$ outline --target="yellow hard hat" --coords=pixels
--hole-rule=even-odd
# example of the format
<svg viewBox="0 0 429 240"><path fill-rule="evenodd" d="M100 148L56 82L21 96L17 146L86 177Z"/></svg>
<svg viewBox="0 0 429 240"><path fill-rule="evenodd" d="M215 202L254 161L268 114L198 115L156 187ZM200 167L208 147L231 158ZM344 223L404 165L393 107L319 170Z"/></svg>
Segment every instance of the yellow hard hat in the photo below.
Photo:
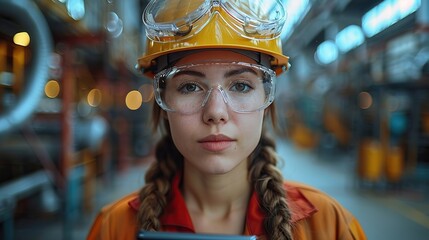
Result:
<svg viewBox="0 0 429 240"><path fill-rule="evenodd" d="M153 67L157 65L157 58L172 53L194 50L209 49L235 49L256 52L271 56L270 67L279 72L288 66L288 57L283 55L280 34L286 18L284 7L279 0L152 0L145 9L142 19L145 25L147 38L146 51L138 61L138 66L148 75L153 75Z"/></svg>

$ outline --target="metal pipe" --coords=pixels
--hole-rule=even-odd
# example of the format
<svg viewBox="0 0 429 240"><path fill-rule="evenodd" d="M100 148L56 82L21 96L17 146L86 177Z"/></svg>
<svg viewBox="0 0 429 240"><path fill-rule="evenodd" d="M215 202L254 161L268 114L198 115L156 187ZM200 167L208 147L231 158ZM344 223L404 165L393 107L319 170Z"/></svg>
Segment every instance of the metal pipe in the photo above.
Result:
<svg viewBox="0 0 429 240"><path fill-rule="evenodd" d="M20 24L27 31L31 38L30 47L32 54L31 62L27 70L23 92L20 95L15 106L0 114L0 136L10 131L21 124L31 116L38 105L44 91L44 86L48 77L49 68L48 64L52 50L52 41L49 29L46 20L35 3L30 0L15 1L13 0L0 0L0 16L6 17Z"/></svg>

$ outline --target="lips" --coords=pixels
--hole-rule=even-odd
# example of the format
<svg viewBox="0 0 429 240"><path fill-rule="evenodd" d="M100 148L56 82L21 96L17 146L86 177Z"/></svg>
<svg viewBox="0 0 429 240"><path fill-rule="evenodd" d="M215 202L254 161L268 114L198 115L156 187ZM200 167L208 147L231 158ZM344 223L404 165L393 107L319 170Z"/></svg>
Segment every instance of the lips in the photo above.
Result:
<svg viewBox="0 0 429 240"><path fill-rule="evenodd" d="M198 141L202 148L208 151L215 152L219 152L225 150L231 146L235 141L235 140L227 136L220 134L218 135L210 135L199 140Z"/></svg>

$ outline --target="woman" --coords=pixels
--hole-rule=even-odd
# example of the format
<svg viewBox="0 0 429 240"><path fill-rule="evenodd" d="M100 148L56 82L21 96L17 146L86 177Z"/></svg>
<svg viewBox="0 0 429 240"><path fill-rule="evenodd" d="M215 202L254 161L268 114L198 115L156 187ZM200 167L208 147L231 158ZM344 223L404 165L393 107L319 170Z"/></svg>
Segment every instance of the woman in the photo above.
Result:
<svg viewBox="0 0 429 240"><path fill-rule="evenodd" d="M301 184L285 182L276 165L278 160L274 142L267 137L263 127L265 118L274 116L274 97L276 76L288 67L288 58L282 54L279 35L286 16L280 1L216 1L167 0L149 2L143 16L148 38L147 52L139 61L140 66L148 76L154 76L155 103L153 113L153 121L156 128L162 126L165 134L156 147L156 160L146 174L146 183L139 193L134 193L104 208L95 221L87 239L134 239L138 230L245 235L254 235L261 239L365 239L365 235L356 219L332 198L317 190Z"/></svg>

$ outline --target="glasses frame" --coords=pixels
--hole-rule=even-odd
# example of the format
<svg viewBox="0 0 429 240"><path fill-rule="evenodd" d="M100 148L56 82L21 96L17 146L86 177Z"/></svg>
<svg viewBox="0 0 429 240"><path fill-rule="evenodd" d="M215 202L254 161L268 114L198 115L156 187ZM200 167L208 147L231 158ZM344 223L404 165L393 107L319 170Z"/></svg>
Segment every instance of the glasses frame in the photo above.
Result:
<svg viewBox="0 0 429 240"><path fill-rule="evenodd" d="M249 113L259 111L265 109L275 100L276 84L277 78L276 74L273 70L261 65L257 64L250 63L244 62L208 62L206 63L199 63L189 64L178 66L173 66L165 69L161 71L155 75L153 83L155 100L159 107L165 111L172 112L177 112L185 115L189 114L193 114L199 111L204 108L214 88L216 88L220 91L223 98L226 103L231 110L238 113ZM269 81L270 85L270 90L263 105L253 110L238 110L233 108L229 103L229 95L225 93L223 89L220 85L216 86L212 86L207 92L203 99L199 108L192 111L186 112L182 112L172 109L168 106L165 103L162 99L162 90L161 84L163 80L168 78L170 75L180 71L180 69L190 68L202 66L206 66L207 65L211 65L228 66L235 65L253 68L255 68L262 72L264 77L263 81Z"/></svg>

